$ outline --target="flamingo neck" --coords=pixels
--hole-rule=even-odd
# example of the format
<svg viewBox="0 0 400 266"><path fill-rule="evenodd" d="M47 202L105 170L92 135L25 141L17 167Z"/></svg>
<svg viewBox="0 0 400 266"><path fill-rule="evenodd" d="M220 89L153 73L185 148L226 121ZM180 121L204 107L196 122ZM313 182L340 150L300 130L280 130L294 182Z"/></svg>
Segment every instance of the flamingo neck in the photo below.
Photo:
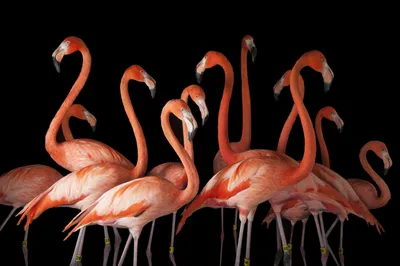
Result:
<svg viewBox="0 0 400 266"><path fill-rule="evenodd" d="M49 154L54 154L62 152L60 145L56 139L56 135L59 129L63 119L67 113L69 109L79 94L87 80L88 76L90 72L91 62L91 56L89 51L86 45L82 44L80 51L82 55L82 67L80 73L78 77L64 101L51 122L48 130L45 137L45 145L46 149Z"/></svg>
<svg viewBox="0 0 400 266"><path fill-rule="evenodd" d="M282 179L281 183L285 186L294 184L300 181L308 176L312 170L315 163L316 153L316 139L315 134L311 120L307 110L302 100L298 87L298 83L300 72L307 65L308 54L306 53L298 60L292 70L290 78L290 88L292 97L297 109L303 129L304 133L304 152L303 157L301 161L298 166L289 170L285 175L286 178Z"/></svg>
<svg viewBox="0 0 400 266"><path fill-rule="evenodd" d="M380 191L380 196L375 199L375 203L376 207L374 208L379 208L384 206L387 204L391 197L391 193L388 186L385 182L376 172L371 166L368 161L366 156L368 151L372 150L370 146L367 144L362 147L362 148L359 155L360 162L363 168L374 181L378 187Z"/></svg>
<svg viewBox="0 0 400 266"><path fill-rule="evenodd" d="M193 143L188 140L188 134L186 125L184 121L182 121L183 138L184 146L185 149L191 158L194 160L194 156ZM188 90L184 90L181 95L181 99L185 102L188 103L189 94Z"/></svg>
<svg viewBox="0 0 400 266"><path fill-rule="evenodd" d="M251 102L249 86L247 65L248 49L242 46L241 51L241 71L242 93L242 133L241 138L239 142L239 151L245 151L250 149L251 141Z"/></svg>
<svg viewBox="0 0 400 266"><path fill-rule="evenodd" d="M182 145L180 144L172 130L169 119L171 112L170 108L164 108L161 115L161 121L162 129L167 140L174 150L178 156L183 165L185 171L187 175L188 182L186 188L180 192L178 199L179 204L182 205L186 204L190 201L197 195L199 188L199 178L198 173L193 161Z"/></svg>
<svg viewBox="0 0 400 266"><path fill-rule="evenodd" d="M322 163L325 167L330 168L330 160L327 146L323 135L322 126L322 122L323 116L321 112L318 112L317 117L316 115L315 125L316 133L320 149L321 156L322 160Z"/></svg>
<svg viewBox="0 0 400 266"><path fill-rule="evenodd" d="M123 103L124 109L131 125L135 136L137 148L137 162L135 167L131 170L133 178L144 176L147 170L148 162L148 152L145 137L141 126L138 120L136 115L131 101L129 96L128 85L129 82L132 78L125 73L121 79L120 88L121 98Z"/></svg>
<svg viewBox="0 0 400 266"><path fill-rule="evenodd" d="M289 137L290 134L297 117L298 114L297 109L295 104L294 104L290 113L287 119L281 132L280 137L278 142L277 151L282 153L286 153L286 150ZM304 82L300 74L299 77L299 89L302 99L304 99Z"/></svg>
<svg viewBox="0 0 400 266"><path fill-rule="evenodd" d="M228 131L228 118L230 99L231 99L234 80L234 75L232 66L226 57L219 53L217 60L219 65L223 68L225 76L225 81L222 99L221 100L218 119L218 140L220 152L223 159L228 165L235 163L237 160L237 155L232 149L230 145Z"/></svg>

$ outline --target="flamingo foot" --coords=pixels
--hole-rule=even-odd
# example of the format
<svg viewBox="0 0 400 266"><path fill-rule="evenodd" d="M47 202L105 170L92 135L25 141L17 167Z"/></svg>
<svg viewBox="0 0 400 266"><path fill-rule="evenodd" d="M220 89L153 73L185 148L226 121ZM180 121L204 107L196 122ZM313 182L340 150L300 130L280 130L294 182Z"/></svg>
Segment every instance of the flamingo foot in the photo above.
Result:
<svg viewBox="0 0 400 266"><path fill-rule="evenodd" d="M175 266L176 266L176 264L174 254L174 247L170 247L170 252L169 256L171 263Z"/></svg>
<svg viewBox="0 0 400 266"><path fill-rule="evenodd" d="M323 266L326 266L327 264L328 259L329 255L326 251L326 250L325 248L325 252L322 252L321 250L322 255L321 253L321 262Z"/></svg>
<svg viewBox="0 0 400 266"><path fill-rule="evenodd" d="M152 266L152 253L150 247L149 245L146 251L146 254L148 262L148 265L151 266Z"/></svg>
<svg viewBox="0 0 400 266"><path fill-rule="evenodd" d="M76 257L76 258L72 263L71 261L70 266L82 266L82 256L81 254L77 254Z"/></svg>
<svg viewBox="0 0 400 266"><path fill-rule="evenodd" d="M103 259L103 266L107 266L107 264L109 256L111 250L110 239L108 238L106 238L104 239L105 243Z"/></svg>
<svg viewBox="0 0 400 266"><path fill-rule="evenodd" d="M24 255L25 266L28 266L28 254L27 241L23 241L22 244L23 255Z"/></svg>
<svg viewBox="0 0 400 266"><path fill-rule="evenodd" d="M277 251L275 255L274 264L274 266L279 266L281 259L282 261L283 253L281 249L280 249L278 250Z"/></svg>
<svg viewBox="0 0 400 266"><path fill-rule="evenodd" d="M116 266L117 264L117 260L119 252L121 242L121 238L117 230L117 228L113 228L114 230L114 248L114 249L113 266Z"/></svg>
<svg viewBox="0 0 400 266"><path fill-rule="evenodd" d="M344 263L344 259L343 248L339 248L339 258L341 266L342 266L346 265Z"/></svg>
<svg viewBox="0 0 400 266"><path fill-rule="evenodd" d="M289 252L285 252L283 258L283 262L284 266L290 266L291 262L291 254Z"/></svg>

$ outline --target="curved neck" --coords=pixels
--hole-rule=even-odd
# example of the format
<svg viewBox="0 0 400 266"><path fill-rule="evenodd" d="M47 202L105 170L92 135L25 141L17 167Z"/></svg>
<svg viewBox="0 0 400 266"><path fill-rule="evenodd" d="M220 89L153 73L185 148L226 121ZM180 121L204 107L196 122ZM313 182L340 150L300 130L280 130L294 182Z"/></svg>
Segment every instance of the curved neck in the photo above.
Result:
<svg viewBox="0 0 400 266"><path fill-rule="evenodd" d="M65 141L68 141L73 139L73 137L72 133L70 129L69 122L72 115L69 111L65 116L62 121L62 126L61 124L62 131Z"/></svg>
<svg viewBox="0 0 400 266"><path fill-rule="evenodd" d="M277 150L279 152L286 153L286 150L289 137L290 134L297 117L298 113L297 110L296 105L293 105L292 109L282 129L278 143ZM299 88L300 94L302 99L304 99L304 81L301 76L300 74L299 76Z"/></svg>
<svg viewBox="0 0 400 266"><path fill-rule="evenodd" d="M250 149L251 141L251 103L249 86L248 77L247 65L248 49L242 45L241 52L241 71L242 93L242 133L241 138L239 142L239 149L242 151Z"/></svg>
<svg viewBox="0 0 400 266"><path fill-rule="evenodd" d="M221 100L218 119L218 140L220 152L222 157L225 162L229 165L237 161L237 155L232 149L230 145L229 137L228 132L228 119L230 99L231 99L234 80L234 75L232 66L226 57L219 53L217 60L219 65L223 68L225 76L225 81L222 99Z"/></svg>
<svg viewBox="0 0 400 266"><path fill-rule="evenodd" d="M87 79L90 72L91 62L91 56L89 51L87 47L83 44L82 48L79 50L82 55L82 67L80 73L78 77L64 101L51 122L48 130L45 137L45 141L46 149L49 153L52 152L58 152L60 145L56 139L56 135L63 119L67 113L68 110L75 100L79 94L83 87Z"/></svg>
<svg viewBox="0 0 400 266"><path fill-rule="evenodd" d="M190 142L188 139L188 134L186 125L184 121L182 121L183 138L184 146L185 149L193 161L194 159L193 142ZM189 94L187 90L184 90L181 95L181 99L187 103L188 103L188 100Z"/></svg>
<svg viewBox="0 0 400 266"><path fill-rule="evenodd" d="M372 150L367 146L369 145L364 145L366 146L363 146L360 152L359 157L361 164L364 170L365 170L378 186L381 193L379 197L375 200L376 202L376 208L382 207L387 204L391 197L391 194L389 188L385 182L376 172L371 166L368 161L366 155L369 150Z"/></svg>
<svg viewBox="0 0 400 266"><path fill-rule="evenodd" d="M315 122L315 128L321 155L322 161L322 163L325 167L330 168L330 160L328 151L326 143L324 139L322 128L322 120L323 116L321 112L318 112Z"/></svg>
<svg viewBox="0 0 400 266"><path fill-rule="evenodd" d="M129 96L128 86L129 80L133 79L126 74L124 74L121 80L120 87L120 91L124 109L126 113L133 130L135 136L137 148L137 161L136 165L132 170L132 174L134 178L141 177L146 173L148 162L148 154L146 142L144 134L141 126L134 111L132 103Z"/></svg>
<svg viewBox="0 0 400 266"><path fill-rule="evenodd" d="M179 203L186 204L190 201L197 195L199 188L199 178L198 173L193 161L189 155L177 139L171 128L170 122L169 120L169 116L171 112L168 108L164 108L161 115L161 121L162 129L166 138L178 156L183 165L184 168L187 175L188 182L186 188L180 192L179 197Z"/></svg>
<svg viewBox="0 0 400 266"><path fill-rule="evenodd" d="M298 182L308 176L312 169L315 163L316 153L316 139L315 134L311 120L307 110L303 102L298 88L298 84L300 72L307 64L307 54L304 54L296 63L292 70L290 78L290 88L292 97L297 109L303 129L304 135L304 152L303 157L301 161L298 166L289 170L286 176L287 178L281 180L282 185L290 185Z"/></svg>

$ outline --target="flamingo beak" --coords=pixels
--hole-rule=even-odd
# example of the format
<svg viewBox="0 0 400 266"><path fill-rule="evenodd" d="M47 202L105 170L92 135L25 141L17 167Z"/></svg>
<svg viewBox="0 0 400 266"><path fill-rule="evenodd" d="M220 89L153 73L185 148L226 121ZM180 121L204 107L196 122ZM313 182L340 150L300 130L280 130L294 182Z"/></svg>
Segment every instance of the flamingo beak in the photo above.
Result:
<svg viewBox="0 0 400 266"><path fill-rule="evenodd" d="M330 87L334 77L334 74L332 70L329 66L325 60L323 63L323 68L322 73L324 84L324 91L325 93L329 91L330 89Z"/></svg>
<svg viewBox="0 0 400 266"><path fill-rule="evenodd" d="M65 52L69 44L69 42L62 42L52 54L52 58L53 64L56 69L57 72L60 73L60 63L62 59L65 54Z"/></svg>
<svg viewBox="0 0 400 266"><path fill-rule="evenodd" d="M392 164L392 160L388 152L387 151L383 151L382 153L384 160L384 173L382 174L386 175L387 175L387 174L393 163Z"/></svg>
<svg viewBox="0 0 400 266"><path fill-rule="evenodd" d="M183 119L186 125L188 132L188 139L191 143L192 142L197 131L198 126L196 121L191 112L184 109L182 110L183 118Z"/></svg>
<svg viewBox="0 0 400 266"><path fill-rule="evenodd" d="M96 130L97 120L94 115L89 112L90 111L84 110L83 109L84 116L85 114L86 119L90 125L92 129L92 132L95 132Z"/></svg>
<svg viewBox="0 0 400 266"><path fill-rule="evenodd" d="M57 60L56 57L53 56L52 58L53 62L53 64L58 74L59 72L60 74L60 64Z"/></svg>
<svg viewBox="0 0 400 266"><path fill-rule="evenodd" d="M340 135L343 131L344 123L342 119L338 116L340 115L334 114L333 117L333 119L337 127L337 129Z"/></svg>
<svg viewBox="0 0 400 266"><path fill-rule="evenodd" d="M282 89L283 89L284 86L283 86L285 78L285 75L283 75L274 86L273 89L274 93L274 97L275 101L278 101L279 99L280 94Z"/></svg>
<svg viewBox="0 0 400 266"><path fill-rule="evenodd" d="M202 57L204 58L197 64L196 69L196 79L199 84L202 82L202 77L206 68L206 62L207 58L206 57Z"/></svg>
<svg viewBox="0 0 400 266"><path fill-rule="evenodd" d="M156 93L156 83L155 79L151 77L148 73L144 71L142 74L145 84L147 85L150 91L151 95L151 96L154 100Z"/></svg>
<svg viewBox="0 0 400 266"><path fill-rule="evenodd" d="M198 105L201 113L202 121L202 126L204 126L208 119L209 115L208 107L207 106L204 99L198 99Z"/></svg>

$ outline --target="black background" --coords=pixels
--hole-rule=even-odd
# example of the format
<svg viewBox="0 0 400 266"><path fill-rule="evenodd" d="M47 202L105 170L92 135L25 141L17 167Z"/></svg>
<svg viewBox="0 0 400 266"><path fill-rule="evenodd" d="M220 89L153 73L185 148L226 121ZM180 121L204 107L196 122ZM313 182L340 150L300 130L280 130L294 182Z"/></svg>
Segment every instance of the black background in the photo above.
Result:
<svg viewBox="0 0 400 266"><path fill-rule="evenodd" d="M67 36L73 35L81 38L89 47L92 57L92 67L88 81L76 101L86 107L99 120L95 134L85 122L71 119L70 126L75 138L92 138L108 144L136 164L136 149L134 137L120 99L119 84L123 73L131 64L140 64L157 82L156 98L152 100L145 84L130 82L130 96L146 137L149 153L148 171L160 163L179 160L162 134L160 123L160 113L163 106L169 99L178 98L185 87L195 82L195 67L209 49L220 51L231 61L235 72L235 82L229 116L230 141L238 141L241 133L241 107L240 52L242 36L251 34L259 51L255 64L248 56L248 71L252 105L252 148L276 149L280 131L293 103L288 88L283 90L279 102L274 101L272 87L286 70L290 69L303 53L316 48L325 55L335 75L330 92L324 95L321 75L308 68L302 71L306 89L305 102L313 122L319 109L327 105L335 108L345 124L343 133L339 136L333 123L323 121L324 134L331 158L331 168L346 178L359 178L371 181L360 165L358 155L361 147L370 140L380 140L386 144L394 164L385 178L392 192L392 199L385 207L371 211L387 231L381 235L362 220L352 215L345 225L344 247L346 265L387 265L396 260L395 240L399 233L395 217L399 204L396 143L397 127L393 121L398 120L399 112L396 105L398 44L392 32L393 22L352 16L345 21L343 11L329 18L319 10L295 19L283 9L257 10L254 4L243 4L241 13L224 16L208 7L194 15L195 4L184 12L175 7L169 6L177 14L169 14L166 8L159 16L152 7L135 7L130 10L121 5L117 12L101 13L78 10L61 16L61 8L50 6L44 15L26 10L26 14L17 11L2 23L2 83L0 111L2 115L2 173L19 166L38 163L54 167L64 174L69 173L53 162L44 148L44 136L52 119L80 71L81 55L77 53L65 57L61 65L61 74L56 73L50 55ZM29 265L68 265L78 233L64 242L65 234L60 231L76 214L78 210L65 208L47 210L31 225L29 233ZM190 217L182 231L176 238L175 256L178 265L218 265L220 236L220 210L202 209ZM217 136L217 117L225 77L220 66L206 71L201 85L206 93L210 117L206 125L199 128L194 141L195 161L201 178L200 190L212 176L212 161L218 149ZM253 265L272 265L276 248L275 221L268 230L260 223L269 209L269 203L259 205L253 227L251 259ZM16 226L17 218L12 218L0 234L0 265L24 265L21 244L24 232L22 226ZM157 219L153 241L153 265L170 265L168 253L172 215ZM83 252L83 264L88 265L101 265L104 245L102 227L92 226L87 230ZM318 240L313 222L310 218L307 229L306 244L308 265L319 265L320 258ZM233 265L235 256L231 230L234 210L225 210L225 233L224 265ZM300 124L297 120L289 140L287 153L295 159L301 159L303 150L303 137ZM147 265L145 253L150 224L143 229L139 244L139 265ZM294 240L293 265L302 265L299 249L302 226L296 225ZM382 174L383 166L381 159L369 153L368 158L374 168ZM338 225L328 241L335 252L338 246L339 230ZM201 114L194 103L189 103L199 123ZM6 217L11 208L1 206L1 217ZM326 228L334 219L333 215L325 214ZM129 252L124 265L132 265L132 252ZM121 251L129 231L120 230L123 240ZM179 123L175 123L177 130L180 134ZM328 265L334 265L331 258Z"/></svg>

